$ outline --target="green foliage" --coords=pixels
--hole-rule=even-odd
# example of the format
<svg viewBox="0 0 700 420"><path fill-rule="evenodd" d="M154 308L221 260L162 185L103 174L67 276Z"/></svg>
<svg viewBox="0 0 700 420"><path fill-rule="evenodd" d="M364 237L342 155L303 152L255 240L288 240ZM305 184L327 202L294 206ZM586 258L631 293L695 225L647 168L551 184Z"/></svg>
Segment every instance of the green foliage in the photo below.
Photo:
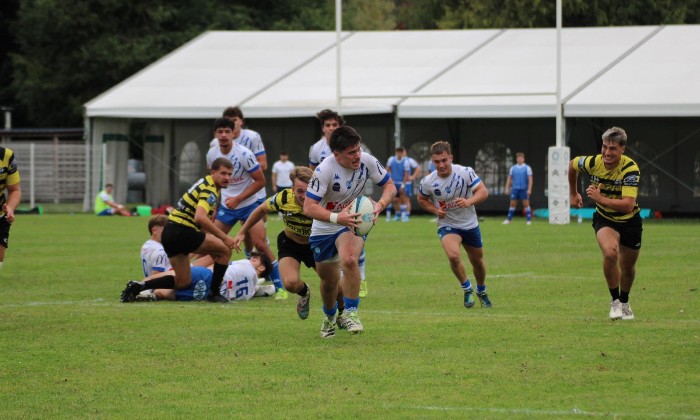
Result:
<svg viewBox="0 0 700 420"><path fill-rule="evenodd" d="M396 28L396 21L394 16L394 12L396 7L394 0L354 0L350 2L345 2L349 5L343 10L347 10L343 17L343 27L349 30L392 30Z"/></svg>
<svg viewBox="0 0 700 420"><path fill-rule="evenodd" d="M330 341L318 337L321 320L318 276L306 268L301 276L312 287L311 317L303 322L295 316L296 296L280 302L268 297L226 306L198 303L161 302L123 305L116 300L127 279L139 277L138 249L147 236L145 218L100 218L90 215L18 216L0 279L3 285L0 303L0 412L7 418L121 417L128 418L229 418L233 417L290 418L523 418L587 416L625 418L695 418L699 416L697 361L700 332L697 279L700 268L700 223L647 220L632 302L636 320L612 322L607 319L609 299L601 271L601 257L590 225L551 226L540 219L526 227L521 217L505 227L499 218L487 218L481 223L488 274L487 281L494 308L464 309L461 294L428 217L414 217L410 223L378 223L367 241L367 276L370 295L361 301L360 312L366 331L358 337L341 332ZM267 222L271 238L282 228L274 216Z"/></svg>

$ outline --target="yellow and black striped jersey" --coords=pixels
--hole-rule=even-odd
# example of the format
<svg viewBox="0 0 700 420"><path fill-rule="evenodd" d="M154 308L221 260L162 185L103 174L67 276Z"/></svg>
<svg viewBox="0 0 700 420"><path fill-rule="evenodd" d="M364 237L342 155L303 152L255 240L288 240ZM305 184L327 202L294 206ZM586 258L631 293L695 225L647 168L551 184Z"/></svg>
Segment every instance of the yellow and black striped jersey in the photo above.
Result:
<svg viewBox="0 0 700 420"><path fill-rule="evenodd" d="M305 237L309 237L311 232L312 219L306 216L303 212L303 208L295 200L292 188L287 188L270 197L266 201L268 211L281 212L283 216L283 223L288 230L298 235Z"/></svg>
<svg viewBox="0 0 700 420"><path fill-rule="evenodd" d="M219 188L215 185L211 176L206 176L195 183L182 197L178 202L177 205L170 215L169 220L195 229L200 231L200 227L195 221L195 213L197 207L202 207L206 209L208 216L211 216L219 200Z"/></svg>
<svg viewBox="0 0 700 420"><path fill-rule="evenodd" d="M7 198L5 191L8 185L15 185L20 183L20 175L14 159L14 154L12 150L0 146L0 215L4 215L4 213L1 209L6 202Z"/></svg>
<svg viewBox="0 0 700 420"><path fill-rule="evenodd" d="M638 189L640 178L640 170L636 163L629 157L622 155L620 162L617 167L611 170L606 169L601 154L593 156L583 156L575 157L572 161L572 166L577 172L585 174L589 176L590 183L596 187L602 183L601 192L602 196L613 199L620 199L623 197L631 197L635 198L635 205L632 211L628 213L623 213L612 210L598 204L596 204L596 211L602 216L612 221L619 222L624 222L630 219L640 211L638 203L636 201L638 194Z"/></svg>

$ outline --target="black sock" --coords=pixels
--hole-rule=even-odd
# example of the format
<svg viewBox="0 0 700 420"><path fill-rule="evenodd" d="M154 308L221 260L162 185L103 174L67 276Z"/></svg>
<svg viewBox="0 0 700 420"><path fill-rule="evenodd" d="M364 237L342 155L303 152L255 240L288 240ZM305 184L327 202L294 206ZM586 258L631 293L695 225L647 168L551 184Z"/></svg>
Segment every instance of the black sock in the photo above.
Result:
<svg viewBox="0 0 700 420"><path fill-rule="evenodd" d="M296 293L300 296L305 296L308 290L308 287L306 283L304 283L304 285L302 289L298 292Z"/></svg>
<svg viewBox="0 0 700 420"><path fill-rule="evenodd" d="M615 288L610 288L609 290L613 301L616 300L620 299L620 294L619 287Z"/></svg>
<svg viewBox="0 0 700 420"><path fill-rule="evenodd" d="M175 277L172 275L165 276L146 281L144 283L144 289L175 289Z"/></svg>
<svg viewBox="0 0 700 420"><path fill-rule="evenodd" d="M622 291L621 289L620 294L620 302L623 303L628 303L629 301L629 291Z"/></svg>
<svg viewBox="0 0 700 420"><path fill-rule="evenodd" d="M224 275L228 267L228 264L221 264L215 263L213 271L211 295L215 296L220 294L220 290Z"/></svg>

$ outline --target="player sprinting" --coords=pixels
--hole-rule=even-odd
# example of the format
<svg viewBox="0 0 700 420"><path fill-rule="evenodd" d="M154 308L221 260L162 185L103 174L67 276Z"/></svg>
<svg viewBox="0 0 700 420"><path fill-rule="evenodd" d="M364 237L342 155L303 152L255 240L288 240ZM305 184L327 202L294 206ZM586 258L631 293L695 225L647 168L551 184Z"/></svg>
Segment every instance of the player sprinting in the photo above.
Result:
<svg viewBox="0 0 700 420"><path fill-rule="evenodd" d="M327 157L333 155L330 146L330 139L334 130L345 125L345 121L342 115L329 109L325 109L317 113L317 118L321 125L323 136L315 143L311 147L309 151L309 167L313 170ZM360 281L360 297L366 297L368 293L368 289L365 272L366 260L366 253L364 247L359 257Z"/></svg>
<svg viewBox="0 0 700 420"><path fill-rule="evenodd" d="M417 200L423 209L437 216L438 235L452 271L464 292L464 307L471 308L475 305L473 288L461 259L460 246L464 248L471 264L477 285L476 292L482 307L490 308L492 304L487 294L485 281L486 269L483 259L483 246L475 205L482 203L489 197L487 188L471 167L454 164L450 144L444 141L437 141L431 147L431 159L437 169L421 180Z"/></svg>
<svg viewBox="0 0 700 420"><path fill-rule="evenodd" d="M375 204L375 220L378 213L383 211L396 194L396 189L387 172L377 159L361 150L361 137L352 127L344 126L336 128L332 133L329 144L332 155L325 158L316 169L308 187L303 208L306 215L314 219L311 232L310 242L316 264L316 269L321 281L321 293L324 315L320 333L323 338L334 337L337 312L336 298L340 279L340 268L343 272L342 287L344 298L347 326L349 333L362 333L364 329L358 315L359 304L360 276L358 261L364 245L365 238L357 236L350 230L358 225L357 217L359 213L349 213L347 207L353 199L362 194L367 183L371 181L382 188L382 196Z"/></svg>
<svg viewBox="0 0 700 420"><path fill-rule="evenodd" d="M579 174L587 177L590 183L586 190L587 197L595 202L596 208L592 223L603 258L603 270L611 298L610 319L634 320L634 316L629 303L629 297L636 275L636 264L641 248L643 227L637 200L640 177L640 169L636 162L624 154L627 141L627 134L621 127L611 127L602 136L601 154L591 156L578 156L571 160L568 175L571 205L579 209L583 203L581 195L578 191L578 178Z"/></svg>

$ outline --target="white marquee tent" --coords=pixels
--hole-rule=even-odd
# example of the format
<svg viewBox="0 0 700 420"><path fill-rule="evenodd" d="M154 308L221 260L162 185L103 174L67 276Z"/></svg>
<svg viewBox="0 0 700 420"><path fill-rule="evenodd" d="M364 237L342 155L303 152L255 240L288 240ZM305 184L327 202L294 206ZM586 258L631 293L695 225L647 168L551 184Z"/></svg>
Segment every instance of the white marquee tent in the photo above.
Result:
<svg viewBox="0 0 700 420"><path fill-rule="evenodd" d="M132 121L144 121L146 150L147 196L150 204L165 200L171 168L179 165L162 156L180 156L187 139L195 136L191 121L198 120L206 127L228 106L241 105L247 119L280 118L310 118L321 109L332 108L348 115L392 115L401 120L459 118L554 118L556 114L556 29L532 29L432 31L344 32L340 38L340 72L335 71L338 58L335 32L206 32L84 105L90 144L99 146L92 160L93 176L85 200L86 209L103 181L126 184L126 141ZM562 32L562 93L564 117L700 117L700 25L598 28L565 28Z"/></svg>

